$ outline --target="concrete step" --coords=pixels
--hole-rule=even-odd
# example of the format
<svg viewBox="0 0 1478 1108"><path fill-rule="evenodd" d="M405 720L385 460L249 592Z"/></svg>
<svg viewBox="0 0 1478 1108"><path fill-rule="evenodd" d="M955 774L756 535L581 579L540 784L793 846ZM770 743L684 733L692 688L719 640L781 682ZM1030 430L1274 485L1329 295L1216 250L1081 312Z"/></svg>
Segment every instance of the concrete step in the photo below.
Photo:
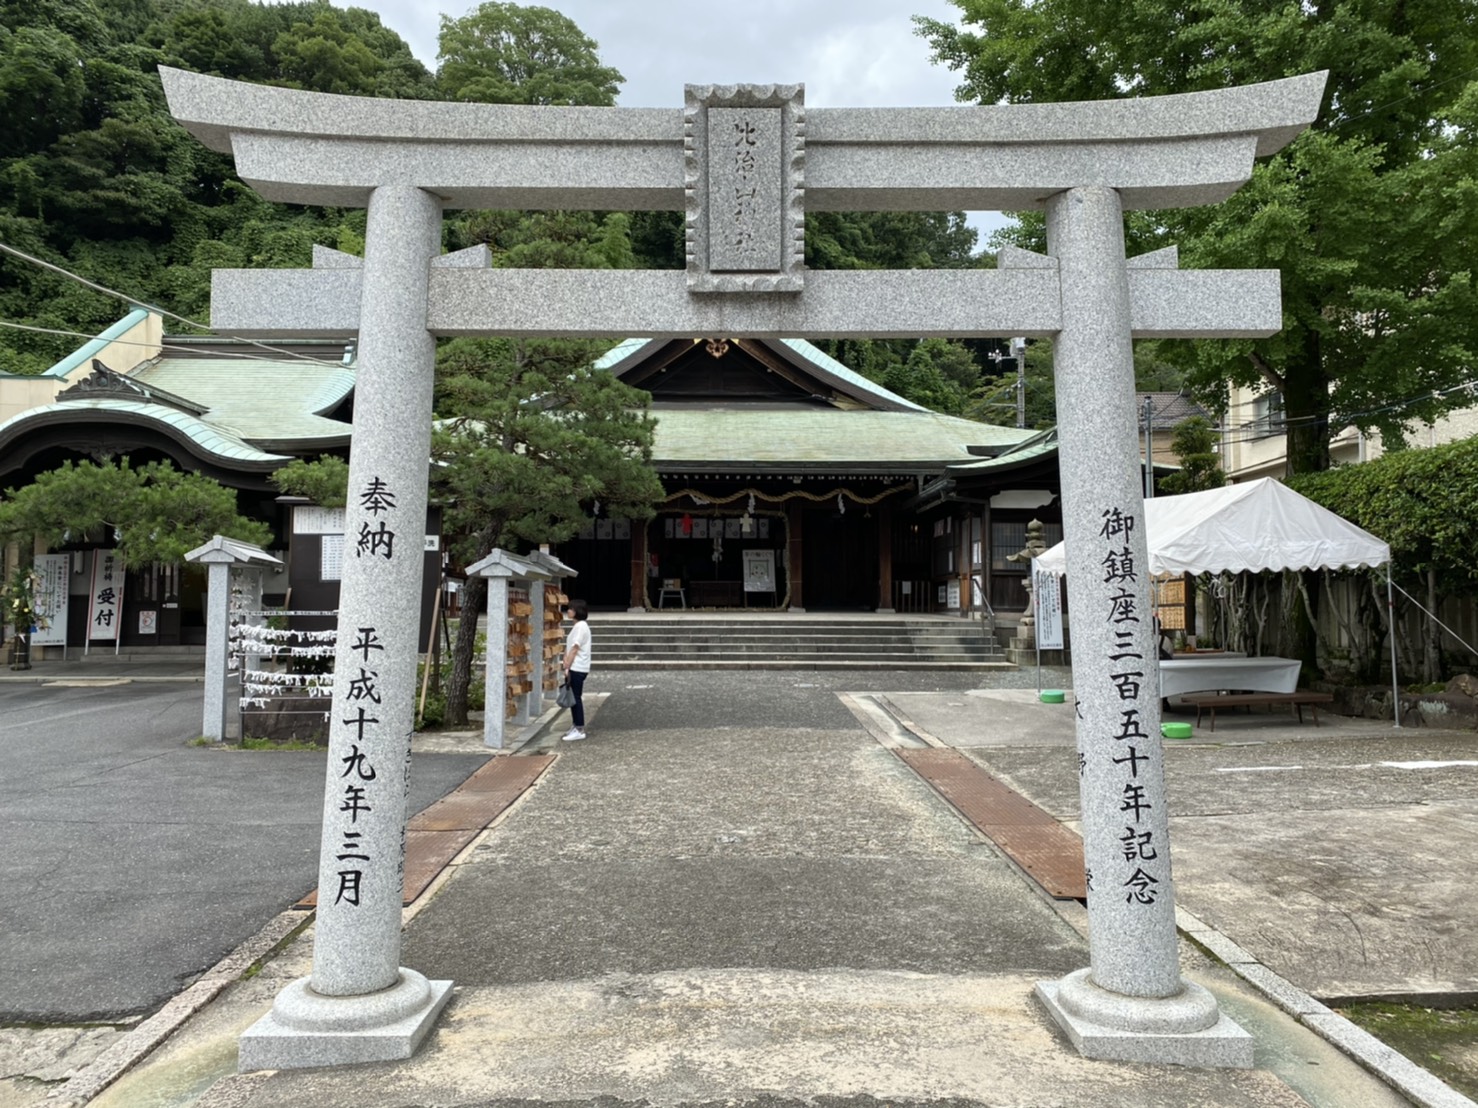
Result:
<svg viewBox="0 0 1478 1108"><path fill-rule="evenodd" d="M816 630L736 627L680 628L647 625L642 627L592 628L604 641L659 638L679 638L693 640L738 639L778 641L797 638L820 640L874 641L986 641L987 637L977 630L889 629L867 630L852 628L829 630Z"/></svg>
<svg viewBox="0 0 1478 1108"><path fill-rule="evenodd" d="M609 669L770 669L774 670L951 669L1011 668L995 639L987 638L978 623L938 619L830 616L825 617L664 614L660 616L597 615L591 619L598 667Z"/></svg>
<svg viewBox="0 0 1478 1108"><path fill-rule="evenodd" d="M86 661L90 663L101 664L180 663L198 661L204 665L205 647L201 645L154 647L125 647L115 653L111 646L94 646L84 655L82 647L67 646L65 660L69 662ZM38 661L63 661L61 647L38 647L34 659Z"/></svg>
<svg viewBox="0 0 1478 1108"><path fill-rule="evenodd" d="M786 660L770 658L742 659L668 660L650 658L637 660L623 659L608 659L598 656L595 661L596 668L606 671L664 670L763 671L842 671L865 670L972 671L996 670L1011 671L1018 669L1014 664L1001 660L959 662L912 659L907 660L873 657L856 659L828 658Z"/></svg>
<svg viewBox="0 0 1478 1108"><path fill-rule="evenodd" d="M990 643L981 641L969 642L948 641L928 642L893 639L820 639L798 638L752 639L674 639L658 638L611 640L603 637L599 640L601 652L630 651L666 651L678 649L709 651L743 650L749 652L765 650L814 652L828 650L860 652L976 652L997 653Z"/></svg>

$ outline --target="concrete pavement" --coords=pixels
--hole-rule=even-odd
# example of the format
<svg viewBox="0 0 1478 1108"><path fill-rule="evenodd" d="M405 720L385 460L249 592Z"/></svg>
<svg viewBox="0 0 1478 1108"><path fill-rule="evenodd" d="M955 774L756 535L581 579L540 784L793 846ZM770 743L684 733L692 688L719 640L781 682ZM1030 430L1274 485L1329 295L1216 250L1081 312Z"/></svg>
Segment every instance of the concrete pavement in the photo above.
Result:
<svg viewBox="0 0 1478 1108"><path fill-rule="evenodd" d="M1072 1105L1382 1105L1467 1103L1413 1073L1404 1098L1313 1032L1325 1018L1305 993L1471 993L1478 961L1463 934L1457 886L1472 842L1474 736L1330 721L1317 729L1266 716L1219 718L1215 738L1171 745L1167 759L1178 898L1184 913L1183 967L1257 1038L1257 1070L1212 1072L1080 1060L1029 995L1033 982L1087 964L1086 912L1045 897L886 749L892 742L954 745L1070 825L1077 815L1070 708L1036 704L1029 672L1001 676L986 690L969 674L596 674L588 688L601 699L585 743L554 743L555 719L525 749L548 748L562 757L533 790L466 852L439 886L408 913L403 964L457 981L456 997L418 1057L400 1065L234 1076L234 1039L310 961L311 945L302 937L198 1012L167 1043L95 1102L99 1105L511 1105L515 1102L798 1105L959 1104ZM437 737L438 749L476 748L471 735ZM1399 934L1407 946L1376 951Z"/></svg>

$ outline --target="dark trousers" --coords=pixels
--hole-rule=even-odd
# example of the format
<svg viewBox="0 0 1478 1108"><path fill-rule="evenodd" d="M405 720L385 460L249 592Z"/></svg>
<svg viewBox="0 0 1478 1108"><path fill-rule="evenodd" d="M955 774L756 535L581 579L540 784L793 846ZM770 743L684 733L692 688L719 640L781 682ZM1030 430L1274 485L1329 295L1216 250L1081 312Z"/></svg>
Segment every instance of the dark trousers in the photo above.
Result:
<svg viewBox="0 0 1478 1108"><path fill-rule="evenodd" d="M588 673L577 671L572 669L568 673L568 682L576 700L571 709L573 725L577 728L583 730L585 721L583 702L583 686Z"/></svg>

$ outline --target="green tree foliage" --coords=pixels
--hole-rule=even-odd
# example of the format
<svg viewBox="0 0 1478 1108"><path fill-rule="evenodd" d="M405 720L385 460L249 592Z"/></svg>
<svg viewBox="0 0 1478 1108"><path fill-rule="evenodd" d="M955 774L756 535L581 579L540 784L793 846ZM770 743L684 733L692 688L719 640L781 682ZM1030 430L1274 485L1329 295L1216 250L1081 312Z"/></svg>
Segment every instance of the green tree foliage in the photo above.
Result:
<svg viewBox="0 0 1478 1108"><path fill-rule="evenodd" d="M963 212L817 212L808 214L805 227L806 265L816 269L892 269L975 268L980 262L974 255L978 235L968 226Z"/></svg>
<svg viewBox="0 0 1478 1108"><path fill-rule="evenodd" d="M211 267L308 265L313 243L339 247L363 231L363 212L287 208L266 203L235 179L230 159L207 150L169 117L156 68L162 63L236 79L366 95L431 96L432 80L402 40L368 11L319 3L263 5L244 0L136 0L132 3L54 0L0 3L0 145L0 241L104 285L196 320L207 316ZM38 373L77 347L76 332L90 336L112 324L128 309L116 299L8 255L0 257L0 319L68 335L0 329L0 371Z"/></svg>
<svg viewBox="0 0 1478 1108"><path fill-rule="evenodd" d="M980 372L971 351L958 342L936 338L916 342L903 361L892 360L882 374L880 382L887 388L921 405L946 414L965 415L971 392L978 387Z"/></svg>
<svg viewBox="0 0 1478 1108"><path fill-rule="evenodd" d="M987 358L989 368L967 402L965 414L969 417L990 424L1009 426L1016 424L1018 378L1017 365L1001 343ZM1050 340L1038 340L1027 344L1024 353L1024 426L1041 430L1051 427L1055 422L1055 385L1052 373L1052 345Z"/></svg>
<svg viewBox="0 0 1478 1108"><path fill-rule="evenodd" d="M1405 672L1421 672L1423 680L1436 681L1442 676L1441 631L1431 615L1448 596L1472 596L1478 589L1478 511L1473 508L1472 490L1478 486L1478 438L1445 445L1390 453L1373 461L1290 478L1289 486L1390 543L1395 580L1421 599L1427 611L1421 616L1425 631L1420 649L1406 642L1398 620L1397 641ZM1373 617L1384 617L1383 605L1367 603ZM1371 658L1356 667L1367 672L1377 668Z"/></svg>
<svg viewBox="0 0 1478 1108"><path fill-rule="evenodd" d="M0 538L28 545L36 538L51 546L86 536L103 541L114 535L119 555L128 566L182 563L186 553L219 534L262 546L272 539L267 525L238 514L235 493L209 478L156 462L134 469L125 457L120 463L67 462L20 489L7 489L0 501Z"/></svg>
<svg viewBox="0 0 1478 1108"><path fill-rule="evenodd" d="M438 356L438 404L450 417L441 421L433 439L432 493L442 505L453 563L464 567L500 546L518 549L572 539L589 520L597 505L602 516L643 520L651 518L663 490L650 464L654 423L645 414L649 396L590 366L601 347L592 343L457 339L443 346ZM478 612L485 596L485 579L472 577L463 589L462 612L447 685L447 723L464 725Z"/></svg>
<svg viewBox="0 0 1478 1108"><path fill-rule="evenodd" d="M314 461L295 459L275 471L270 478L273 484L285 494L306 497L319 506L337 508L347 504L348 464L343 458L324 454Z"/></svg>
<svg viewBox="0 0 1478 1108"><path fill-rule="evenodd" d="M1434 571L1441 595L1467 595L1478 589L1478 508L1474 508L1472 492L1478 485L1478 438L1445 445L1388 453L1373 461L1291 478L1289 486L1389 543L1397 577L1411 583L1423 580L1429 571Z"/></svg>
<svg viewBox="0 0 1478 1108"><path fill-rule="evenodd" d="M805 230L806 265L814 269L897 269L972 268L982 263L973 253L978 237L961 212L890 212L878 213L820 212L807 215ZM817 343L833 358L907 399L947 414L966 415L970 396L980 384L981 371L973 346L950 340L883 340L833 339Z"/></svg>
<svg viewBox="0 0 1478 1108"><path fill-rule="evenodd" d="M1172 495L1219 488L1226 484L1226 476L1220 465L1220 456L1216 449L1220 438L1215 427L1206 417L1194 416L1182 421L1175 426L1171 447L1180 461L1181 470L1160 480L1157 486L1164 492Z"/></svg>
<svg viewBox="0 0 1478 1108"><path fill-rule="evenodd" d="M1177 242L1185 266L1281 269L1285 329L1270 339L1167 344L1204 400L1216 403L1228 381L1281 391L1288 416L1290 473L1327 468L1329 436L1350 422L1398 440L1407 421L1429 419L1465 399L1445 390L1472 377L1478 315L1472 269L1478 204L1474 204L1478 114L1478 0L1411 0L1398 4L1337 0L1296 4L1281 0L1145 0L956 0L963 26L917 19L938 60L960 72L959 98L987 103L1102 99L1215 89L1327 69L1330 77L1319 122L1284 151L1260 163L1251 182L1227 202L1207 208L1137 214L1127 221L1130 252ZM1019 240L1040 247L1041 218L1023 220Z"/></svg>
<svg viewBox="0 0 1478 1108"><path fill-rule="evenodd" d="M461 18L442 15L438 42L440 67L436 81L442 99L491 103L612 106L623 78L619 72L600 63L596 45L570 18L550 8L486 1Z"/></svg>

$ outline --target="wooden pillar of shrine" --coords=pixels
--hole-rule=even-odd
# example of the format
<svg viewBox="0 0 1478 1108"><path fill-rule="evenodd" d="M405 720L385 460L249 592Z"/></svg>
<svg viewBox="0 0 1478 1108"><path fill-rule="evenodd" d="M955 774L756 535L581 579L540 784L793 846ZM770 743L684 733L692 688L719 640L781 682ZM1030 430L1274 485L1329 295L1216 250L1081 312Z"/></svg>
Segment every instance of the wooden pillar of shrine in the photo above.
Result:
<svg viewBox="0 0 1478 1108"><path fill-rule="evenodd" d="M793 500L786 504L788 537L787 548L787 568L790 598L789 611L804 612L803 575L804 508L800 502Z"/></svg>
<svg viewBox="0 0 1478 1108"><path fill-rule="evenodd" d="M877 609L879 613L891 613L895 611L893 600L893 531L894 515L891 505L880 504L877 511L878 587Z"/></svg>
<svg viewBox="0 0 1478 1108"><path fill-rule="evenodd" d="M648 607L647 585L648 529L650 523L633 519L630 546L631 561L630 566L630 579L629 612L642 612Z"/></svg>

